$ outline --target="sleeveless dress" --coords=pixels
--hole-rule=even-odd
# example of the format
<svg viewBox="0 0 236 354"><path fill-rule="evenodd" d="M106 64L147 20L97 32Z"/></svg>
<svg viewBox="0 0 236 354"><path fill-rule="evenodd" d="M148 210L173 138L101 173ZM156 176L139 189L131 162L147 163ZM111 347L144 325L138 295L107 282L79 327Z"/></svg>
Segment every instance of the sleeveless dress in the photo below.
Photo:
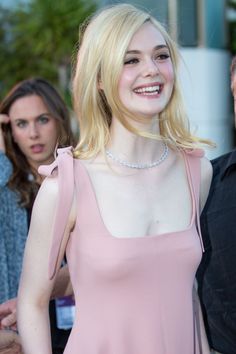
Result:
<svg viewBox="0 0 236 354"><path fill-rule="evenodd" d="M198 354L202 353L196 312L194 312L193 287L196 270L201 259L203 248L199 225L199 205L200 159L203 155L203 150L183 151L192 201L192 215L189 227L185 230L153 236L133 238L116 238L109 233L101 217L91 181L86 169L81 161L72 157L71 149L59 149L59 155L51 166L41 166L40 173L52 176L54 169L58 169L59 197L54 226L54 233L49 262L49 278L55 275L57 260L65 227L74 193L76 193L78 204L76 224L67 244L66 253L76 304L75 322L64 353L69 354Z"/></svg>

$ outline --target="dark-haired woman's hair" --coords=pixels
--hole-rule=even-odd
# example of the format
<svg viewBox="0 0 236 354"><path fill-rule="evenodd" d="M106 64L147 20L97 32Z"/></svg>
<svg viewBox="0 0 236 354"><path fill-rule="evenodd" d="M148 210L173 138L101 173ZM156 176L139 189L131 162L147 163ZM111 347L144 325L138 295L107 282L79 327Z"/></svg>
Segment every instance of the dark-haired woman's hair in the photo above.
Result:
<svg viewBox="0 0 236 354"><path fill-rule="evenodd" d="M53 117L57 120L59 134L58 139L58 147L62 147L72 145L74 145L73 135L72 133L69 112L63 100L55 88L47 81L41 78L31 78L20 82L13 87L0 104L0 113L5 114L9 114L9 111L13 103L17 100L26 96L35 95L39 96L44 103L52 117ZM20 205L27 208L31 208L39 187L38 183L35 181L29 181L29 176L34 174L25 156L14 141L10 124L4 124L3 127L4 136L6 147L6 154L13 164L13 174L8 184L9 188L15 191L19 194L19 201Z"/></svg>
<svg viewBox="0 0 236 354"><path fill-rule="evenodd" d="M236 74L236 56L234 56L231 62L230 70L231 78Z"/></svg>

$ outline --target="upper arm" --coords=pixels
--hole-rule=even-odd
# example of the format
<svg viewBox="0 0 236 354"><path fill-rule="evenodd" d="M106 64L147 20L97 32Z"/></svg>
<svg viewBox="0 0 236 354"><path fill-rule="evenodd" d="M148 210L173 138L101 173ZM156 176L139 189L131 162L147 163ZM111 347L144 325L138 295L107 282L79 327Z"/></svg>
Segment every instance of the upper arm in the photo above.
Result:
<svg viewBox="0 0 236 354"><path fill-rule="evenodd" d="M47 178L43 183L36 198L33 208L29 232L26 245L19 291L19 301L36 301L40 304L44 304L48 302L54 283L56 276L50 281L48 274L49 257L52 243L54 220L58 197L58 184L57 178ZM60 252L57 263L59 267L64 254L65 247L70 231L72 222L69 216L63 238Z"/></svg>
<svg viewBox="0 0 236 354"><path fill-rule="evenodd" d="M202 211L206 202L209 193L212 177L213 171L212 166L210 162L207 158L203 157L201 160L201 172L200 191L200 211Z"/></svg>

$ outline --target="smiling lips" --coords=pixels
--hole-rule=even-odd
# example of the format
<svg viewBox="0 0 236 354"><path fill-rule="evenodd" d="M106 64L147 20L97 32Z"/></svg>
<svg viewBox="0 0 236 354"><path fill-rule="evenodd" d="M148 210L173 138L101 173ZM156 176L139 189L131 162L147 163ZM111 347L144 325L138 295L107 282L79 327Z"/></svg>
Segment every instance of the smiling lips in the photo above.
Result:
<svg viewBox="0 0 236 354"><path fill-rule="evenodd" d="M162 90L164 85L162 84L151 84L153 85L144 86L137 88L134 89L134 92L137 94L147 96L153 96L158 95L160 94Z"/></svg>
<svg viewBox="0 0 236 354"><path fill-rule="evenodd" d="M31 146L31 151L34 153L42 153L44 149L44 145L42 144L36 144Z"/></svg>

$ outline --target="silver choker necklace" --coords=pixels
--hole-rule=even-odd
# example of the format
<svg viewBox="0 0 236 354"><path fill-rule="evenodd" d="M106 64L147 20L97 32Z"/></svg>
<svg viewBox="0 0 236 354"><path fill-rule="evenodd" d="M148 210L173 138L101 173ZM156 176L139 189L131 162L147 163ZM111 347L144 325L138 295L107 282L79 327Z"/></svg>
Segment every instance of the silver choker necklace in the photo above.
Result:
<svg viewBox="0 0 236 354"><path fill-rule="evenodd" d="M164 141L163 144L164 150L160 158L156 161L148 163L141 164L137 163L132 163L122 160L119 158L113 155L113 153L109 150L105 150L107 156L113 160L114 161L123 166L134 169L147 169L155 167L162 163L167 157L168 155L169 149L166 143Z"/></svg>

